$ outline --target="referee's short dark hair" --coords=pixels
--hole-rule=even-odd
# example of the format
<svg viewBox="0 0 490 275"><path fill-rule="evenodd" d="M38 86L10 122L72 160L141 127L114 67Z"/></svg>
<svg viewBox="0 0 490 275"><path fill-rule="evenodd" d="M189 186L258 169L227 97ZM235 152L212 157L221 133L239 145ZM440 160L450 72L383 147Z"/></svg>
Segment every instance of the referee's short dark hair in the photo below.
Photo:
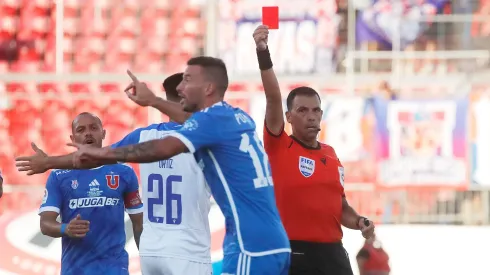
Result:
<svg viewBox="0 0 490 275"><path fill-rule="evenodd" d="M186 65L196 65L202 67L206 78L211 81L216 85L216 89L220 92L223 97L228 87L229 82L227 73L227 69L225 63L221 59L208 56L199 56L189 59Z"/></svg>
<svg viewBox="0 0 490 275"><path fill-rule="evenodd" d="M288 96L286 101L287 109L289 112L291 110L294 99L298 96L317 96L321 103L321 99L317 91L310 87L302 86L291 90Z"/></svg>

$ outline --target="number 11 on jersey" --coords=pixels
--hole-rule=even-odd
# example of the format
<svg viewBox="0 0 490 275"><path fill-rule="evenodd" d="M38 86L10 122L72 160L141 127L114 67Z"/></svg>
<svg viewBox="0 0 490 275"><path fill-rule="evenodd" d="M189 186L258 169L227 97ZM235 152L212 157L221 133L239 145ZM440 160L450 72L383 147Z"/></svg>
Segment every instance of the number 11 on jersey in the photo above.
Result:
<svg viewBox="0 0 490 275"><path fill-rule="evenodd" d="M165 182L161 174L150 174L148 177L148 192L150 193L154 192L155 184L156 182L157 194L156 198L148 198L148 218L150 222L155 223L161 223L172 224L177 225L181 224L182 220L182 199L180 194L174 194L172 190L173 183L178 183L182 182L182 176L174 175L169 175ZM165 206L166 212L165 210L166 217L156 216L154 209L156 205ZM176 217L173 217L173 211L174 201L176 208ZM164 194L164 186L165 188L165 197Z"/></svg>
<svg viewBox="0 0 490 275"><path fill-rule="evenodd" d="M257 176L254 180L254 188L260 188L270 186L272 186L272 179L270 171L268 157L256 133L253 134L253 139L251 140L248 133L243 133L241 141L239 148L241 152L247 153L251 159ZM258 151L254 148L257 147ZM260 157L260 156L262 157L262 162Z"/></svg>

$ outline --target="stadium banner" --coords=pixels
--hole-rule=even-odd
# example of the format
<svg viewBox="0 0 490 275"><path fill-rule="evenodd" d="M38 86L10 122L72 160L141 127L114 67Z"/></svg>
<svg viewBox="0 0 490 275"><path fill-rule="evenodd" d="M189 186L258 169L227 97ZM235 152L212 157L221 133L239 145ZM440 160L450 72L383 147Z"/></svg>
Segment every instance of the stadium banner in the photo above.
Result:
<svg viewBox="0 0 490 275"><path fill-rule="evenodd" d="M333 147L345 170L345 180L347 184L357 184L374 183L376 179L376 166L375 162L376 158L374 147L375 143L373 134L374 126L372 113L369 112L368 103L364 98L355 96L351 97L330 95L322 98L322 104L323 116L321 124L321 130L318 140Z"/></svg>
<svg viewBox="0 0 490 275"><path fill-rule="evenodd" d="M61 239L51 238L43 235L40 231L37 210L25 212L11 212L0 216L0 274L4 273L14 275L56 275L60 274L61 244ZM222 262L222 244L225 232L224 223L224 217L216 204L213 203L209 216L212 238L212 249L211 247L214 274L220 274ZM129 255L129 270L130 274L135 275L141 274L138 250L135 244L131 228L129 216L126 215L126 234L127 238L126 249Z"/></svg>
<svg viewBox="0 0 490 275"><path fill-rule="evenodd" d="M377 42L386 48L392 48L394 41L398 40L401 49L412 43L421 35L431 27L432 22L426 20L441 11L443 7L448 1L444 0L403 1L389 1L375 0L371 5L361 8L356 20L356 39L357 43L370 42Z"/></svg>
<svg viewBox="0 0 490 275"><path fill-rule="evenodd" d="M490 163L490 129L489 125L490 113L490 95L488 92L485 94L477 92L470 96L470 135L471 159L470 161L471 165L471 183L478 185L488 187L490 186L490 170L488 166Z"/></svg>
<svg viewBox="0 0 490 275"><path fill-rule="evenodd" d="M467 157L467 121L468 99L453 100L423 101L395 100L390 101L379 99L375 99L371 102L376 116L376 148L378 156L378 174L377 183L385 187L412 186L439 186L466 187L469 179Z"/></svg>
<svg viewBox="0 0 490 275"><path fill-rule="evenodd" d="M230 75L245 75L258 73L258 64L256 58L255 45L252 35L256 27L262 23L262 6L279 6L279 29L270 31L268 45L272 55L275 72L284 75L292 75L316 73L327 73L335 70L334 60L337 41L337 30L340 20L336 13L337 5L335 0L242 0L238 1L228 0L219 0L219 16L217 25L217 47L219 56L224 60L227 65Z"/></svg>
<svg viewBox="0 0 490 275"><path fill-rule="evenodd" d="M375 142L373 132L373 117L369 110L367 102L363 97L354 97L334 96L330 95L322 98L322 110L324 111L319 136L319 141L331 145L335 150L337 155L345 169L346 173L346 184L359 184L374 183L376 179L376 155L374 149ZM262 141L265 115L266 101L265 96L261 93L256 93L251 99L250 110L250 114L255 121L257 132ZM288 134L292 133L290 124L286 123L285 130ZM283 104L283 109L286 110L285 98Z"/></svg>

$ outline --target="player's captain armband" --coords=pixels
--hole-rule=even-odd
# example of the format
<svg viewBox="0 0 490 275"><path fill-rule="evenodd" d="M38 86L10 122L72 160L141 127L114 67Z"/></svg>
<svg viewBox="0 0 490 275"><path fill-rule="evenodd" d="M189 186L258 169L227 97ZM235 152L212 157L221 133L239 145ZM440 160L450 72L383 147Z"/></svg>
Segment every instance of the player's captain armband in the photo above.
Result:
<svg viewBox="0 0 490 275"><path fill-rule="evenodd" d="M137 189L136 191L130 192L125 195L124 201L126 209L131 209L140 208L141 205L142 207L142 203L139 192Z"/></svg>

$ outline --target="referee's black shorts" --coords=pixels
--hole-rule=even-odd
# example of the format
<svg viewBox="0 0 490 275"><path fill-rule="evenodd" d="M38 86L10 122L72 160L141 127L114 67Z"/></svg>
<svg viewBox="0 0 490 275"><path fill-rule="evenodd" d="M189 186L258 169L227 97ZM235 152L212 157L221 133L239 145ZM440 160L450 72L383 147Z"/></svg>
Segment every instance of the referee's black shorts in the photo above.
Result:
<svg viewBox="0 0 490 275"><path fill-rule="evenodd" d="M290 240L292 252L291 257L291 263L289 275L353 275L353 274L348 255L341 242L337 243L318 243L302 241L298 241Z"/></svg>

